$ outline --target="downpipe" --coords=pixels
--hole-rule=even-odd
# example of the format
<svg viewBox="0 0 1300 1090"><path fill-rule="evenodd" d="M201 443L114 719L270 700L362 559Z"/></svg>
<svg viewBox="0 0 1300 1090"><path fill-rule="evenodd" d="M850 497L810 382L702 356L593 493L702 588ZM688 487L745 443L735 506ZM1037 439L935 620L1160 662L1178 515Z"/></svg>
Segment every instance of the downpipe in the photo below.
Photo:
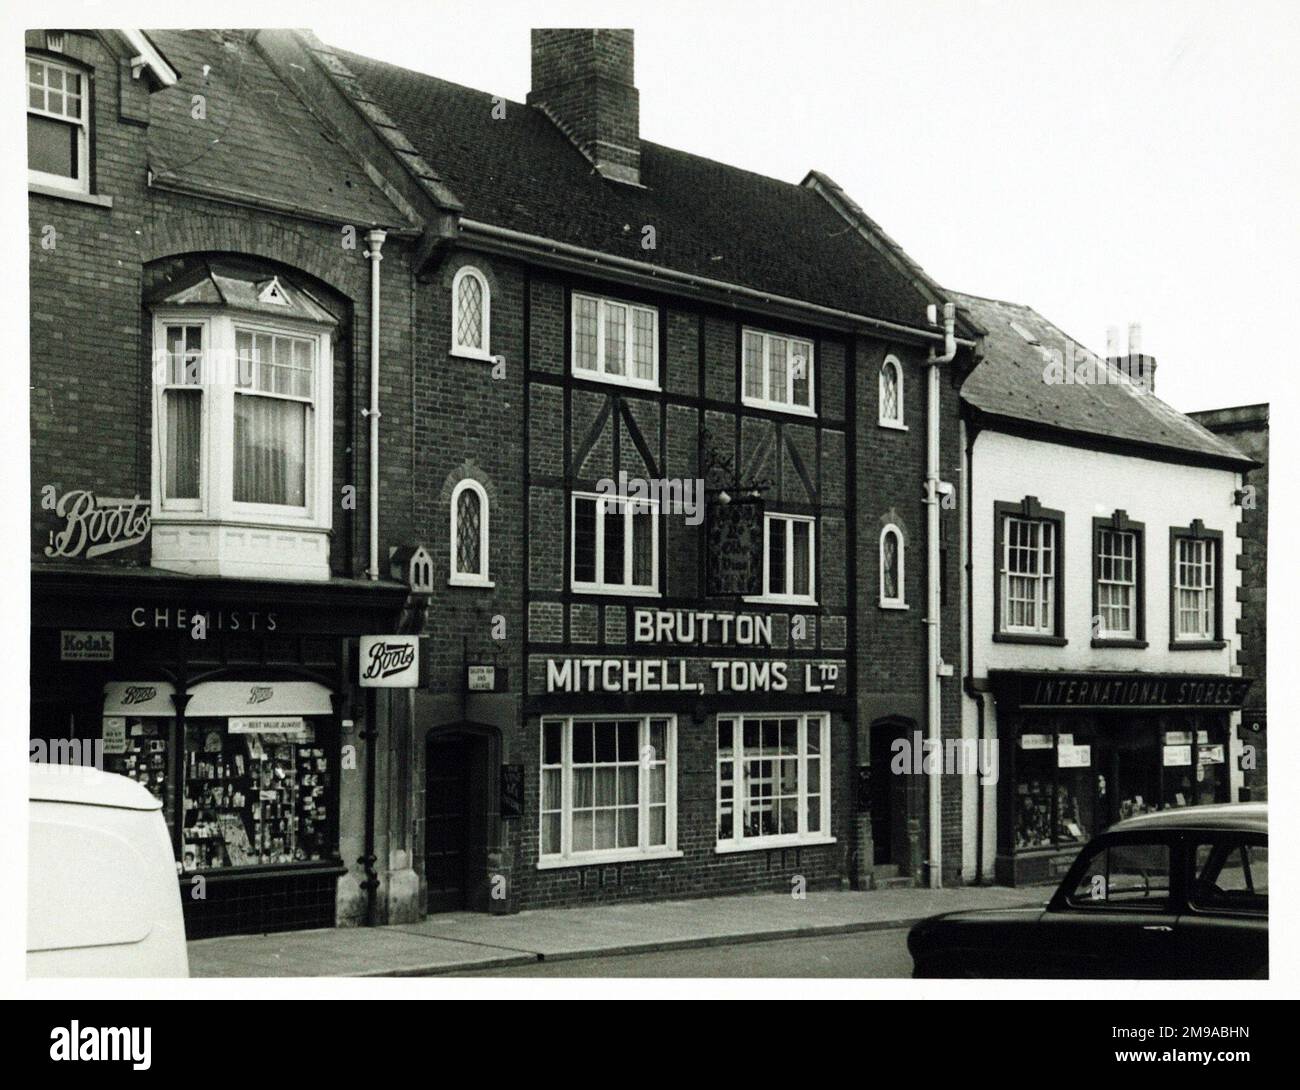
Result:
<svg viewBox="0 0 1300 1090"><path fill-rule="evenodd" d="M940 367L955 359L957 348L955 332L955 304L945 303L943 307L944 352L938 354L933 348L927 359L927 425L925 490L927 558L927 741L930 752L940 762L942 754L940 669L942 663L940 614L941 588L940 555L940 508L942 488L939 471L940 459ZM928 779L928 884L930 888L942 888L942 773L932 771ZM932 304L928 313L930 325L937 324L937 310Z"/></svg>
<svg viewBox="0 0 1300 1090"><path fill-rule="evenodd" d="M361 410L369 423L369 491L368 502L369 526L368 543L369 547L367 575L371 581L379 580L379 512L380 488L379 465L379 427L381 416L379 404L380 368L380 265L386 233L383 229L375 228L368 232L366 238L368 249L364 252L371 265L369 408Z"/></svg>

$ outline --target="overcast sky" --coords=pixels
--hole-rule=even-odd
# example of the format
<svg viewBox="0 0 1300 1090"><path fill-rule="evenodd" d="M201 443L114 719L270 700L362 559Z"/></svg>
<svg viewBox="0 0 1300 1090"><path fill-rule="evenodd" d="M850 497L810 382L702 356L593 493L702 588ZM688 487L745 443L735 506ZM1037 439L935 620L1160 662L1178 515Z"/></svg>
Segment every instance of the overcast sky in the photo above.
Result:
<svg viewBox="0 0 1300 1090"><path fill-rule="evenodd" d="M1300 160L1295 145L1300 106L1294 49L1300 41L1300 5L1293 3L1109 2L922 0L855 3L478 3L387 3L370 10L349 5L344 20L316 7L308 23L329 42L520 101L528 91L530 26L627 25L634 26L642 137L794 182L814 166L834 177L940 284L1030 304L1088 346L1104 350L1106 326L1142 321L1145 350L1158 357L1158 393L1183 410L1269 400L1295 302Z"/></svg>

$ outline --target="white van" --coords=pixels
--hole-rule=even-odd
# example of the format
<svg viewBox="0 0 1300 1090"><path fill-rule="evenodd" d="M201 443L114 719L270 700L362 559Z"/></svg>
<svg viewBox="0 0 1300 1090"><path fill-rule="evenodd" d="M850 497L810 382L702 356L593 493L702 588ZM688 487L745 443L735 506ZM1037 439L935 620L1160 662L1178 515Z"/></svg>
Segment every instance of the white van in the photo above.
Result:
<svg viewBox="0 0 1300 1090"><path fill-rule="evenodd" d="M88 767L32 764L30 773L27 963L28 977L187 977L189 973L180 893L172 847L158 800L135 781Z"/></svg>

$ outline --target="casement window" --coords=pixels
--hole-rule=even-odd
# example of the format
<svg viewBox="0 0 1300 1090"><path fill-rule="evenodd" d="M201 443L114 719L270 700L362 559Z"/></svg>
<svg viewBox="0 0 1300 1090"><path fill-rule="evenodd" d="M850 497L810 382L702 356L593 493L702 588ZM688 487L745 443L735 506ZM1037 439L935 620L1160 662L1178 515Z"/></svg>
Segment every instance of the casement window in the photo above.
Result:
<svg viewBox="0 0 1300 1090"><path fill-rule="evenodd" d="M26 61L27 148L29 182L81 193L89 193L89 102L87 74L76 67L41 57L28 55Z"/></svg>
<svg viewBox="0 0 1300 1090"><path fill-rule="evenodd" d="M719 714L717 724L717 852L735 851L790 843L831 841L830 826L830 751L829 720L825 714L747 716Z"/></svg>
<svg viewBox="0 0 1300 1090"><path fill-rule="evenodd" d="M742 403L750 406L810 415L814 413L814 369L813 346L810 341L745 328L742 337Z"/></svg>
<svg viewBox="0 0 1300 1090"><path fill-rule="evenodd" d="M1171 648L1221 646L1222 634L1220 571L1222 540L1221 532L1205 530L1199 520L1188 529L1171 530Z"/></svg>
<svg viewBox="0 0 1300 1090"><path fill-rule="evenodd" d="M764 517L764 553L762 594L747 600L810 604L816 603L816 518L805 516L766 513Z"/></svg>
<svg viewBox="0 0 1300 1090"><path fill-rule="evenodd" d="M905 598L905 544L901 530L892 523L882 528L879 545L880 583L880 598L879 603L882 608L907 609Z"/></svg>
<svg viewBox="0 0 1300 1090"><path fill-rule="evenodd" d="M459 482L452 491L450 506L450 546L451 568L449 580L450 585L492 587L489 571L489 504L486 492L480 483L472 479L466 479Z"/></svg>
<svg viewBox="0 0 1300 1090"><path fill-rule="evenodd" d="M885 358L879 373L879 395L878 422L880 426L905 430L903 391L903 374L901 365L898 359L892 355Z"/></svg>
<svg viewBox="0 0 1300 1090"><path fill-rule="evenodd" d="M574 493L572 497L571 562L571 587L576 591L632 595L657 595L659 591L658 543L659 537L658 501L629 499L586 493Z"/></svg>
<svg viewBox="0 0 1300 1090"><path fill-rule="evenodd" d="M676 718L667 714L635 717L586 716L542 719L541 790L539 868L680 855L676 850Z"/></svg>
<svg viewBox="0 0 1300 1090"><path fill-rule="evenodd" d="M574 292L572 296L572 370L574 375L650 389L659 389L658 358L658 314L657 309Z"/></svg>
<svg viewBox="0 0 1300 1090"><path fill-rule="evenodd" d="M276 278L239 277L209 269L205 278L186 277L163 299L153 299L152 565L199 574L328 578L328 533L336 500L332 493L332 335L337 320L305 292ZM188 305L216 294L233 302L226 306Z"/></svg>
<svg viewBox="0 0 1300 1090"><path fill-rule="evenodd" d="M994 506L994 641L1065 644L1063 588L1060 575L1063 570L1064 516L1062 512L1043 509L1035 497L1030 496L1017 503L997 502Z"/></svg>
<svg viewBox="0 0 1300 1090"><path fill-rule="evenodd" d="M490 289L485 276L474 266L462 266L454 276L452 288L452 354L473 359L487 360L492 358L490 348Z"/></svg>
<svg viewBox="0 0 1300 1090"><path fill-rule="evenodd" d="M1144 558L1142 525L1129 520L1122 510L1110 518L1093 520L1093 643L1098 646L1108 644L1144 646L1145 627L1143 574Z"/></svg>

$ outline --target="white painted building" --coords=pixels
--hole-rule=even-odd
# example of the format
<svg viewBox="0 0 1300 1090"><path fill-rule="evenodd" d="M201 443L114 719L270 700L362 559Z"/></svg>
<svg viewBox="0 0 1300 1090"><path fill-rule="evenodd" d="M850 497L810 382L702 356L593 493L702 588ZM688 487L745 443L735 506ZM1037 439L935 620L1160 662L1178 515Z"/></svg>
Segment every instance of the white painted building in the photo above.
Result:
<svg viewBox="0 0 1300 1090"><path fill-rule="evenodd" d="M958 305L986 330L984 357L963 385L964 545L963 738L997 740L998 783L963 777L963 873L970 881L1031 882L1055 878L1072 862L1080 843L1118 819L1149 810L1238 799L1244 748L1237 731L1245 685L1238 666L1239 490L1251 460L1154 396L1154 361L1130 343L1131 355L1106 361L1088 352L1027 306L957 295Z"/></svg>

